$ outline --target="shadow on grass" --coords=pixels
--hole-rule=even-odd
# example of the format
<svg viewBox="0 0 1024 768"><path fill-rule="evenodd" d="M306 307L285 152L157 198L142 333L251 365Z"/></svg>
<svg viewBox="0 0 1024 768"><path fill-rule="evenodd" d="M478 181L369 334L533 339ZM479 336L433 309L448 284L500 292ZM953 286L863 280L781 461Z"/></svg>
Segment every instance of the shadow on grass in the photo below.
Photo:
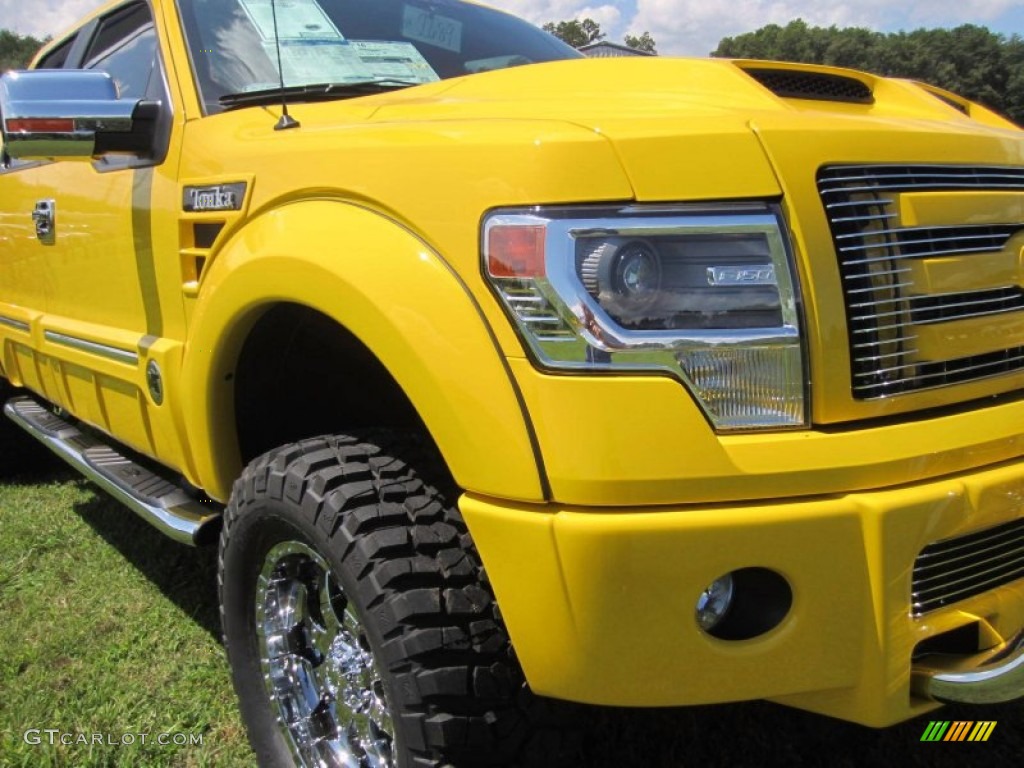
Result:
<svg viewBox="0 0 1024 768"><path fill-rule="evenodd" d="M20 468L12 474L0 474L0 482L7 486L28 487L73 481L82 476L65 464L54 457L52 462L36 462L29 467ZM5 465L0 461L0 468Z"/></svg>
<svg viewBox="0 0 1024 768"><path fill-rule="evenodd" d="M29 486L68 480L78 475L69 466L43 445L19 431L12 425L0 423L0 482L6 485Z"/></svg>
<svg viewBox="0 0 1024 768"><path fill-rule="evenodd" d="M216 584L217 558L216 547L193 548L170 540L131 511L96 488L97 497L89 501L75 505L75 512L102 538L113 547L182 611L220 643L221 634Z"/></svg>

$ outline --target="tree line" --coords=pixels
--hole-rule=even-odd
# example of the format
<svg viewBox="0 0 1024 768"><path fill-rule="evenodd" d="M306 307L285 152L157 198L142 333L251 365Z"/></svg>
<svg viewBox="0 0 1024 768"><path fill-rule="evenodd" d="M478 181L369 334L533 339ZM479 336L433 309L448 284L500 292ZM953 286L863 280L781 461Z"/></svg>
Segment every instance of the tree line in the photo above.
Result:
<svg viewBox="0 0 1024 768"><path fill-rule="evenodd" d="M575 48L579 48L604 40L607 36L601 29L599 23L589 18L546 23L541 28ZM639 35L626 34L623 41L625 46L645 53L656 54L656 42L647 30Z"/></svg>
<svg viewBox="0 0 1024 768"><path fill-rule="evenodd" d="M0 31L0 73L12 69L24 68L38 49L43 45L44 41L27 35L23 36L5 29Z"/></svg>
<svg viewBox="0 0 1024 768"><path fill-rule="evenodd" d="M884 75L924 81L978 102L1024 125L1024 39L1015 34L1008 38L980 26L967 24L951 29L920 29L909 32L883 33L861 28L814 27L798 19L784 26L771 24L749 33L723 39L711 55L719 57L769 59L842 66Z"/></svg>

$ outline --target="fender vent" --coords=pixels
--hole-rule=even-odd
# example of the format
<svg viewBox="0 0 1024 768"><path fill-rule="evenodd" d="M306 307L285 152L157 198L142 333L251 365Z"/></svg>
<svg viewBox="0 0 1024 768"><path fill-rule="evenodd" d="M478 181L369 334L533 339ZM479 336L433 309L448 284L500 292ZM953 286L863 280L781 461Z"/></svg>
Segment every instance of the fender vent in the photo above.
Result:
<svg viewBox="0 0 1024 768"><path fill-rule="evenodd" d="M874 102L873 95L869 87L858 79L827 73L782 69L756 68L744 68L745 72L778 96L788 98L810 99L850 103L870 104Z"/></svg>

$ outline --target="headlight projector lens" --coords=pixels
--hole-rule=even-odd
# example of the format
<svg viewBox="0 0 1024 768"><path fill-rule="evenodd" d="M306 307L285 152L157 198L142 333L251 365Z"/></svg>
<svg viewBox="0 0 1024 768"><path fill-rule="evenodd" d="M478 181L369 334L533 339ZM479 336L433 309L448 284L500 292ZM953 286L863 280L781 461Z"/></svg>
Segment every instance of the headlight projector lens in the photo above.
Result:
<svg viewBox="0 0 1024 768"><path fill-rule="evenodd" d="M653 248L645 241L633 240L624 243L604 242L585 257L580 269L581 278L587 291L596 298L614 301L624 310L644 308L653 303L658 296L661 287L662 273L660 258Z"/></svg>
<svg viewBox="0 0 1024 768"><path fill-rule="evenodd" d="M619 249L615 256L613 284L618 292L633 299L652 299L660 287L661 277L660 263L658 257L649 246L640 242L632 242Z"/></svg>

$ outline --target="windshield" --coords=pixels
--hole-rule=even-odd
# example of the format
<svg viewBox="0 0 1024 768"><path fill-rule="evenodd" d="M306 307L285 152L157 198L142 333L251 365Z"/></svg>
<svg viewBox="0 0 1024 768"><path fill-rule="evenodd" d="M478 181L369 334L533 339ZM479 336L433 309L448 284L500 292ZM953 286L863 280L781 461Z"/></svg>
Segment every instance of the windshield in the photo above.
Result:
<svg viewBox="0 0 1024 768"><path fill-rule="evenodd" d="M222 111L221 96L269 90L279 86L274 18L275 10L281 63L286 87L329 83L340 85L378 80L417 84L507 67L577 57L579 53L547 33L513 16L458 0L276 0L276 9L269 0L178 0L198 87L207 112Z"/></svg>

